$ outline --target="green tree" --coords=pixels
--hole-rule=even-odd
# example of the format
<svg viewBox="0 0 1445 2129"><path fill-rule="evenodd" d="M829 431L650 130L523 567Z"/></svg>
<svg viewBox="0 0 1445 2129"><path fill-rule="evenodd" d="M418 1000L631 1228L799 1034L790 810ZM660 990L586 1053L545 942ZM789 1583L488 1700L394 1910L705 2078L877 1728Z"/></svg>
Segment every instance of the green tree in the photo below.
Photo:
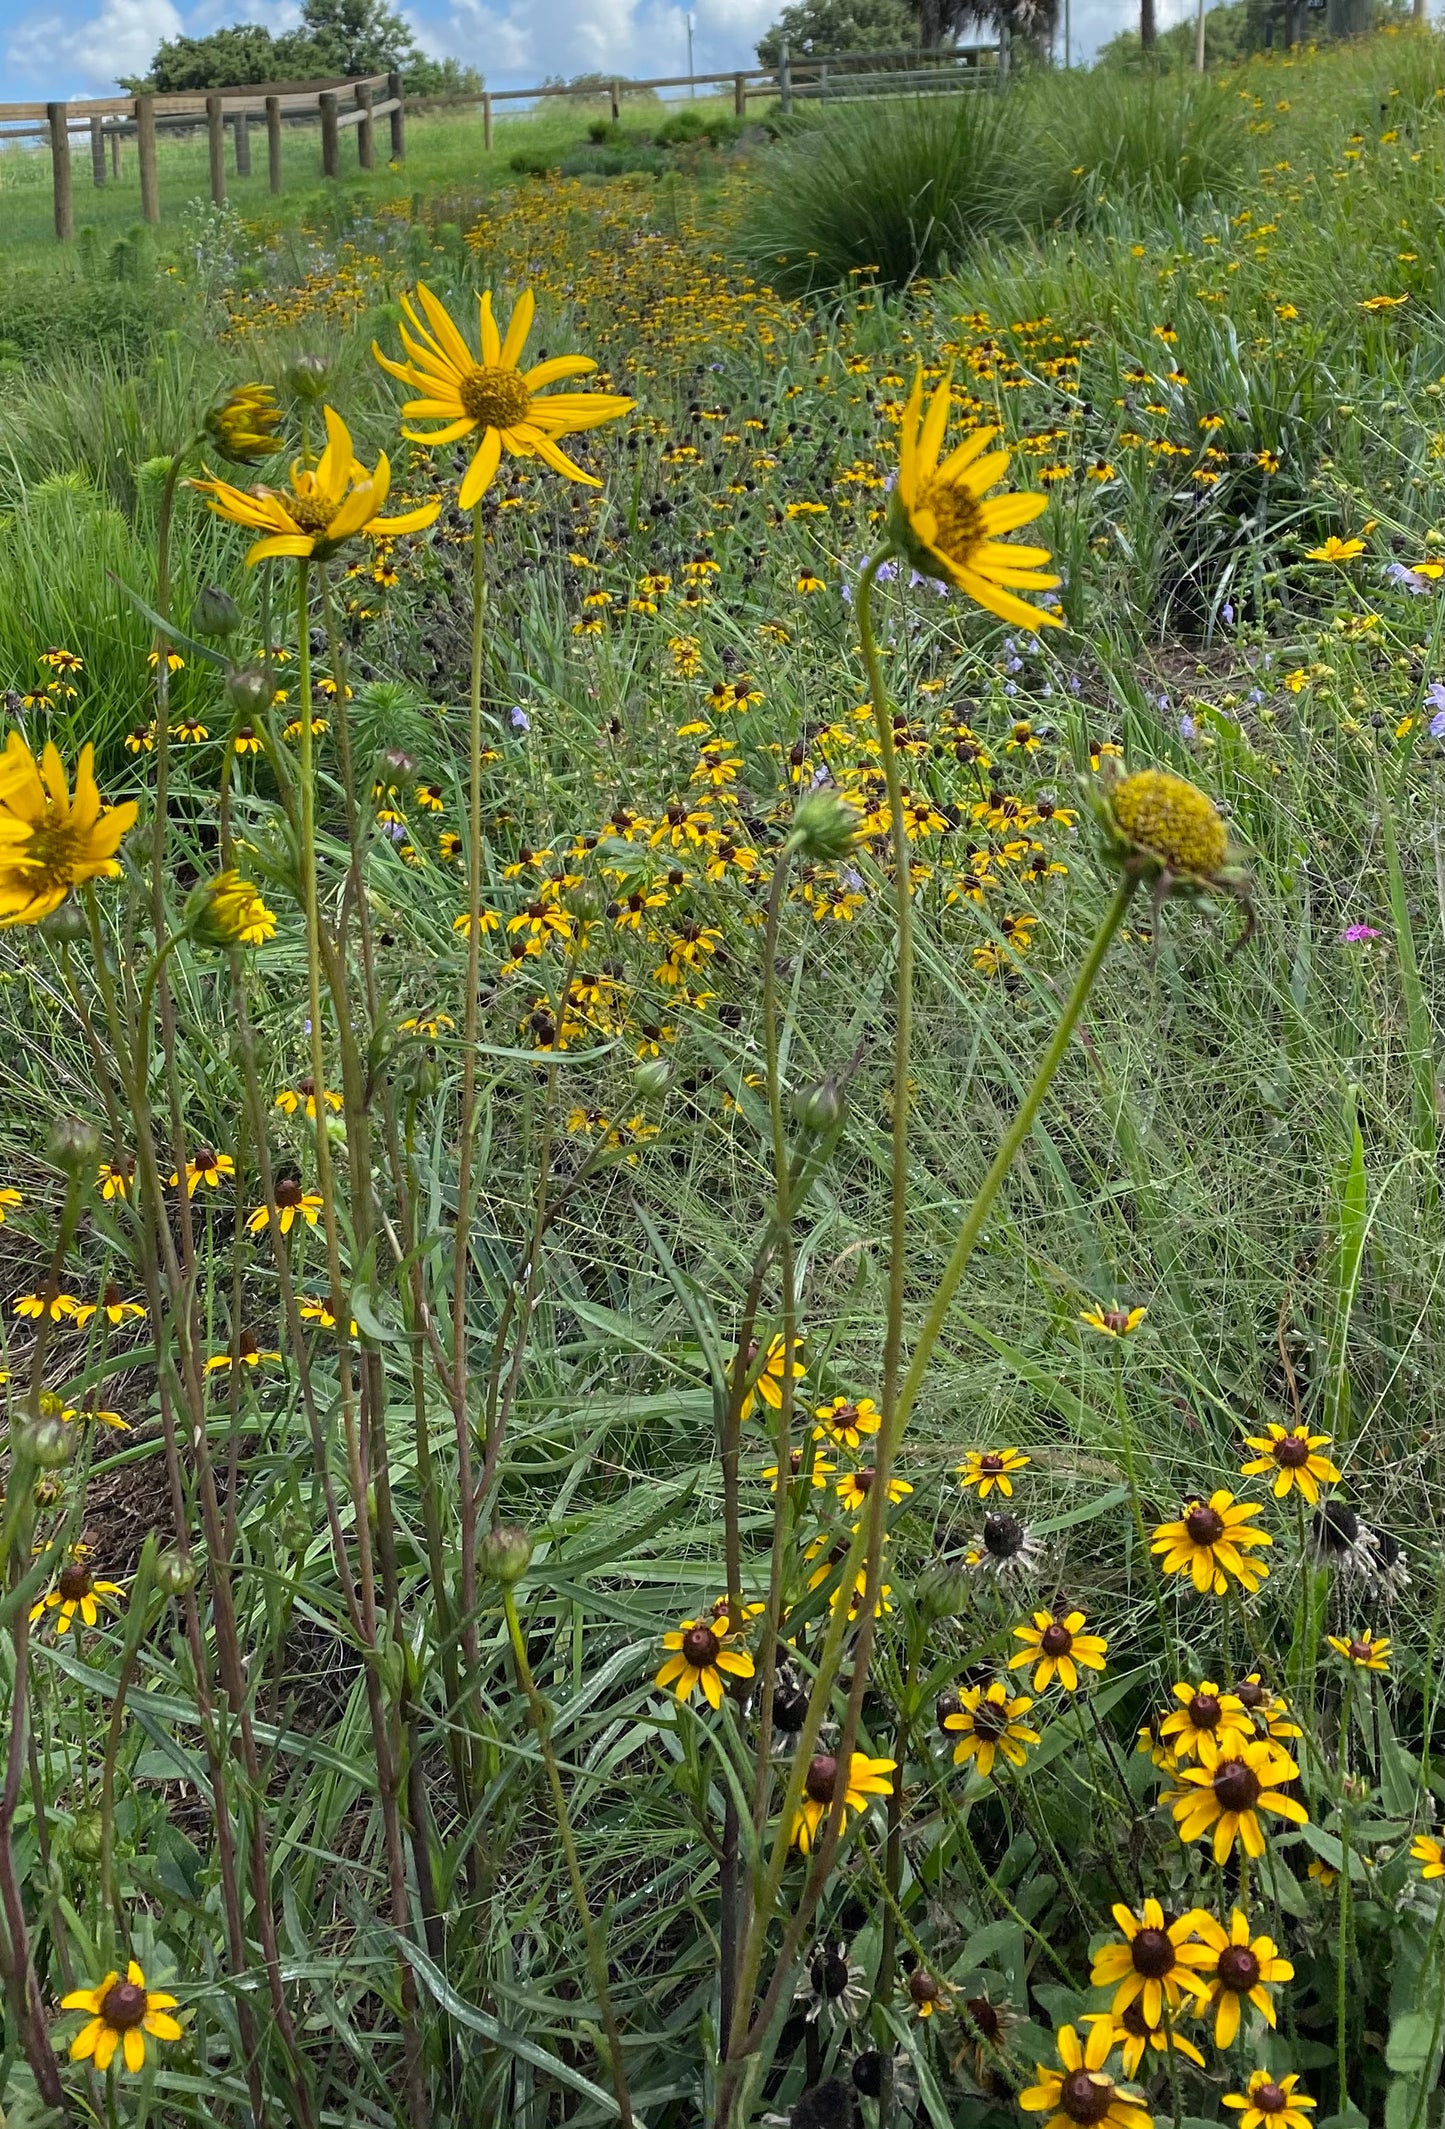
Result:
<svg viewBox="0 0 1445 2129"><path fill-rule="evenodd" d="M304 0L301 25L296 32L277 40L278 50L307 48L319 64L313 64L311 71L353 77L399 69L403 71L421 57L411 30L404 18L382 0Z"/></svg>
<svg viewBox="0 0 1445 2129"><path fill-rule="evenodd" d="M133 91L149 89L172 93L247 85L278 78L274 43L268 30L260 25L237 24L202 37L181 36L161 42L146 78L122 79L120 86Z"/></svg>
<svg viewBox="0 0 1445 2129"><path fill-rule="evenodd" d="M919 25L904 0L795 0L759 41L756 48L760 65L772 68L779 64L784 40L793 54L802 55L911 48L917 41Z"/></svg>

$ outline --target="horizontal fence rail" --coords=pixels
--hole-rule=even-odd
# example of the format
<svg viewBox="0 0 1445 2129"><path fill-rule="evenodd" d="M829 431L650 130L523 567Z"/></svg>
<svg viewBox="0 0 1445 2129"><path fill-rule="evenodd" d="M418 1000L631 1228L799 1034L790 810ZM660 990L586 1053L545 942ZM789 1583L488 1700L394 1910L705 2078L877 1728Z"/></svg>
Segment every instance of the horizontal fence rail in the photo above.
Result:
<svg viewBox="0 0 1445 2129"><path fill-rule="evenodd" d="M92 181L97 188L120 179L122 142L136 143L142 220L154 224L160 219L157 141L163 131L207 129L211 199L220 206L226 200L226 135L230 131L235 174L251 174L251 125L266 126L269 189L281 192L283 127L314 116L319 122L322 177L339 178L341 135L356 131L358 168L374 168L376 122L389 120L389 161L404 160L406 104L398 71L368 77L254 85L207 92L155 92L82 101L0 103L0 140L47 140L52 157L55 235L63 242L74 238L72 140L90 140ZM732 89L735 115L746 118L749 100L775 100L786 115L798 100L906 93L954 93L1005 85L1010 71L1007 34L996 43L935 49L792 54L785 43L777 66L635 80L625 78L479 92L426 100L426 109L481 108L484 150L492 149L495 106L510 103L607 98L614 121L627 97L671 89Z"/></svg>

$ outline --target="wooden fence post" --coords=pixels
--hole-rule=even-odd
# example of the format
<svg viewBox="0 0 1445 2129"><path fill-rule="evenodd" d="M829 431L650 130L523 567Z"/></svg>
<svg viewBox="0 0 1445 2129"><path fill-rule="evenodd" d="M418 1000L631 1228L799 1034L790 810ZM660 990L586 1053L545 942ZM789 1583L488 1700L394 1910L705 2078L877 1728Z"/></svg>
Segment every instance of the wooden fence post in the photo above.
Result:
<svg viewBox="0 0 1445 2129"><path fill-rule="evenodd" d="M327 178L339 177L338 97L334 91L322 91L318 98L320 116L323 176Z"/></svg>
<svg viewBox="0 0 1445 2129"><path fill-rule="evenodd" d="M239 111L233 118L235 171L238 176L249 176L252 170L250 137L250 115Z"/></svg>
<svg viewBox="0 0 1445 2129"><path fill-rule="evenodd" d="M387 97L393 101L394 107L390 114L390 160L396 164L405 160L405 115L402 77L399 71L391 71L387 79Z"/></svg>
<svg viewBox="0 0 1445 2129"><path fill-rule="evenodd" d="M97 115L90 119L90 130L93 184L102 189L106 181L106 155L103 122Z"/></svg>
<svg viewBox="0 0 1445 2129"><path fill-rule="evenodd" d="M484 150L490 152L493 146L493 107L491 94L484 92L482 100L483 106Z"/></svg>
<svg viewBox="0 0 1445 2129"><path fill-rule="evenodd" d="M122 174L121 137L118 121L110 128L111 167L113 179L119 180Z"/></svg>
<svg viewBox="0 0 1445 2129"><path fill-rule="evenodd" d="M620 120L621 110L621 93L620 84L614 80L609 85L610 109L611 120L615 123Z"/></svg>
<svg viewBox="0 0 1445 2129"><path fill-rule="evenodd" d="M368 84L358 84L355 93L356 105L364 114L356 126L359 168L370 172L374 164L374 122L372 116L373 91Z"/></svg>
<svg viewBox="0 0 1445 2129"><path fill-rule="evenodd" d="M148 93L135 96L134 107L136 125L142 220L147 224L156 225L160 220L154 97Z"/></svg>
<svg viewBox="0 0 1445 2129"><path fill-rule="evenodd" d="M213 203L218 206L225 205L226 195L224 150L225 142L224 100L220 94L211 94L206 97L206 110L208 131L210 194Z"/></svg>
<svg viewBox="0 0 1445 2129"><path fill-rule="evenodd" d="M63 102L48 102L46 108L49 128L53 170L54 224L57 239L63 242L72 240L74 231L72 181L68 135L68 105Z"/></svg>
<svg viewBox="0 0 1445 2129"><path fill-rule="evenodd" d="M265 112L268 146L268 165L269 187L272 194L278 194L282 188L282 135L280 98L275 95L268 95L265 100Z"/></svg>
<svg viewBox="0 0 1445 2129"><path fill-rule="evenodd" d="M785 39L782 43L778 82L780 110L783 115L790 115L792 111L792 81L789 48L788 43Z"/></svg>
<svg viewBox="0 0 1445 2129"><path fill-rule="evenodd" d="M746 118L747 83L743 72L737 72L734 77L734 105L735 115L739 118Z"/></svg>

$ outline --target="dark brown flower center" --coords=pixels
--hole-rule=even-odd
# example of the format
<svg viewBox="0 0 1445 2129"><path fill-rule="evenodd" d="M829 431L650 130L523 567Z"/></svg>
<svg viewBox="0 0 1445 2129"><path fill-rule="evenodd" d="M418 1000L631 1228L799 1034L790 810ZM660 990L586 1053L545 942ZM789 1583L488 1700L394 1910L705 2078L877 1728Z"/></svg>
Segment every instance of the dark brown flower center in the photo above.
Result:
<svg viewBox="0 0 1445 2129"><path fill-rule="evenodd" d="M1132 1962L1137 1972L1149 1979L1160 1979L1171 1970L1175 1963L1175 1949L1167 1933L1161 1928L1145 1927L1137 1932L1131 1943Z"/></svg>
<svg viewBox="0 0 1445 2129"><path fill-rule="evenodd" d="M506 430L524 419L530 407L531 393L521 375L515 370L496 367L479 367L472 370L461 380L458 396L468 416L482 426Z"/></svg>
<svg viewBox="0 0 1445 2129"><path fill-rule="evenodd" d="M1253 2106L1266 2114L1285 2112L1289 2103L1289 2096L1282 2087L1272 2082L1268 2082L1254 2089L1250 2096Z"/></svg>
<svg viewBox="0 0 1445 2129"><path fill-rule="evenodd" d="M855 1489L864 1495L868 1493L876 1476L876 1467L868 1466L861 1468L853 1474L853 1484Z"/></svg>
<svg viewBox="0 0 1445 2129"><path fill-rule="evenodd" d="M986 1517L983 1530L983 1545L990 1556L1000 1562L1015 1558L1023 1548L1024 1530L1018 1519L1006 1514Z"/></svg>
<svg viewBox="0 0 1445 2129"><path fill-rule="evenodd" d="M1040 1639L1041 1654L1055 1659L1067 1654L1072 1646L1073 1637L1069 1629L1061 1622L1055 1621L1043 1630Z"/></svg>
<svg viewBox="0 0 1445 2129"><path fill-rule="evenodd" d="M1147 2039L1154 2030L1145 2019L1142 1996L1130 2002L1119 2017L1119 2022L1134 2038Z"/></svg>
<svg viewBox="0 0 1445 2129"><path fill-rule="evenodd" d="M1103 2123L1110 2112L1114 2096L1113 2080L1105 2077L1097 2083L1095 2073L1081 2068L1070 2073L1063 2079L1059 2101L1061 2109L1071 2122L1089 2125Z"/></svg>
<svg viewBox="0 0 1445 2129"><path fill-rule="evenodd" d="M92 1589L92 1579L86 1568L77 1562L64 1566L59 1575L57 1585L60 1596L67 1602L78 1602L90 1594Z"/></svg>
<svg viewBox="0 0 1445 2129"><path fill-rule="evenodd" d="M987 1997L966 2000L966 2009L969 2017L985 2039L992 2040L998 2038L1001 2023L998 2010Z"/></svg>
<svg viewBox="0 0 1445 2129"><path fill-rule="evenodd" d="M1005 1468L1003 1456L997 1452L984 1452L980 1455L979 1464L980 1474L994 1476L1002 1474Z"/></svg>
<svg viewBox="0 0 1445 2129"><path fill-rule="evenodd" d="M1247 1946L1230 1945L1219 1955L1217 1975L1221 1987L1236 1993L1246 1994L1260 1982L1260 1960Z"/></svg>
<svg viewBox="0 0 1445 2129"><path fill-rule="evenodd" d="M1116 1335L1120 1335L1127 1331L1129 1319L1129 1312L1118 1308L1110 1308L1102 1311L1103 1320L1107 1328Z"/></svg>
<svg viewBox="0 0 1445 2129"><path fill-rule="evenodd" d="M684 1631L681 1652L690 1666L699 1670L713 1666L720 1651L720 1640L713 1630L705 1625L698 1625Z"/></svg>
<svg viewBox="0 0 1445 2129"><path fill-rule="evenodd" d="M818 1755L810 1761L805 1780L805 1791L810 1800L821 1804L833 1802L839 1768L837 1759L830 1755Z"/></svg>
<svg viewBox="0 0 1445 2129"><path fill-rule="evenodd" d="M1187 1712L1194 1728L1207 1731L1213 1730L1219 1725L1222 1715L1222 1706L1218 1696L1210 1693L1196 1693L1190 1701Z"/></svg>
<svg viewBox="0 0 1445 2129"><path fill-rule="evenodd" d="M1275 1462L1287 1469L1298 1469L1307 1463L1310 1453L1307 1438L1296 1434L1292 1434L1276 1443L1274 1451Z"/></svg>
<svg viewBox="0 0 1445 2129"><path fill-rule="evenodd" d="M1348 1653L1351 1660L1360 1663L1366 1662L1370 1658L1372 1651L1371 1643L1366 1640L1352 1640L1348 1647Z"/></svg>
<svg viewBox="0 0 1445 2129"><path fill-rule="evenodd" d="M1252 1711L1263 1706L1267 1697L1265 1688L1258 1679L1250 1678L1235 1687L1235 1694L1245 1708Z"/></svg>
<svg viewBox="0 0 1445 2129"><path fill-rule="evenodd" d="M997 1740L1005 1734L1008 1726L1008 1718L1005 1706L1000 1702L983 1699L974 1714L974 1728L985 1739Z"/></svg>
<svg viewBox="0 0 1445 2129"><path fill-rule="evenodd" d="M1253 1809L1261 1793L1260 1780L1244 1761L1228 1760L1221 1763L1214 1774L1213 1787L1216 1798L1223 1809L1230 1812L1242 1813Z"/></svg>
<svg viewBox="0 0 1445 2129"><path fill-rule="evenodd" d="M1184 1518L1186 1531L1194 1544L1201 1546L1213 1546L1223 1535L1226 1527L1223 1518L1212 1506L1204 1502L1195 1502Z"/></svg>
<svg viewBox="0 0 1445 2129"><path fill-rule="evenodd" d="M935 1980L926 1969L918 1967L908 1977L908 1992L913 2003L918 2006L938 2002L941 1993Z"/></svg>
<svg viewBox="0 0 1445 2129"><path fill-rule="evenodd" d="M849 1969L847 1959L835 1949L818 1955L812 1963L811 1976L817 1993L834 2000L845 1992L849 1984Z"/></svg>
<svg viewBox="0 0 1445 2129"><path fill-rule="evenodd" d="M129 1981L116 1981L105 1994L100 2006L100 2015L105 2024L114 2030L124 2031L139 2025L146 2015L147 1997L145 1989Z"/></svg>
<svg viewBox="0 0 1445 2129"><path fill-rule="evenodd" d="M192 1164L197 1171L203 1175L213 1173L218 1168L218 1158L215 1152L208 1148L198 1148L194 1154Z"/></svg>
<svg viewBox="0 0 1445 2129"><path fill-rule="evenodd" d="M277 1182L275 1189L275 1196L278 1207L285 1208L297 1208L301 1206L304 1194L301 1183L295 1178L284 1178Z"/></svg>

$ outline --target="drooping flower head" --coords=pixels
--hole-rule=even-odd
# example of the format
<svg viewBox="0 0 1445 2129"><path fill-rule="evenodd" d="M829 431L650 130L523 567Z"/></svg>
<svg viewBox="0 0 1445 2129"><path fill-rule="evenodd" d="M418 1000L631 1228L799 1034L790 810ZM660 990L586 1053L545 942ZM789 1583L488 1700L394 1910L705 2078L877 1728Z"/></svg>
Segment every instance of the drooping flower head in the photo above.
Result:
<svg viewBox="0 0 1445 2129"><path fill-rule="evenodd" d="M210 498L209 506L217 515L261 534L245 555L248 567L271 556L323 561L356 536L387 540L428 527L440 511L440 501L430 502L394 518L382 517L392 479L386 454L380 454L371 472L355 456L350 435L340 416L329 406L323 409L328 442L314 468L293 460L290 488L281 490L259 487L246 492L216 477L190 483Z"/></svg>
<svg viewBox="0 0 1445 2129"><path fill-rule="evenodd" d="M115 853L139 811L134 800L104 809L93 773L93 746L85 744L78 760L73 797L62 760L53 742L45 744L39 763L19 733L11 731L0 759L0 927L37 923L57 909L74 887L92 878L119 876L120 868Z"/></svg>
<svg viewBox="0 0 1445 2129"><path fill-rule="evenodd" d="M978 604L1007 622L1035 631L1044 625L1061 625L1059 617L1027 602L1017 591L1048 591L1060 582L1056 575L1044 573L1051 558L1048 548L1006 545L1003 536L1035 519L1048 505L1044 494L1014 492L988 499L988 491L1002 479L1010 463L1007 449L989 449L1001 432L993 426L976 429L946 457L942 457L952 399L949 380L939 383L925 415L921 366L902 420L898 474L889 513L889 532L919 573L962 590Z"/></svg>
<svg viewBox="0 0 1445 2129"><path fill-rule="evenodd" d="M402 429L408 439L433 446L452 444L479 433L478 444L459 491L458 506L468 510L479 500L497 471L503 449L517 457L537 457L570 480L595 487L602 484L559 449L556 438L594 428L630 412L634 400L607 392L545 392L545 386L594 372L596 363L583 355L556 356L524 371L518 366L536 307L531 292L519 295L504 338L494 318L490 290L480 295L478 356L438 298L420 282L414 299L401 297L408 324L400 329L408 361L397 363L373 343L373 353L383 368L417 394L402 407L405 419L440 421L439 429Z"/></svg>
<svg viewBox="0 0 1445 2129"><path fill-rule="evenodd" d="M235 388L214 401L202 423L209 439L224 456L237 464L254 465L278 453L282 415L270 386L252 382Z"/></svg>
<svg viewBox="0 0 1445 2129"><path fill-rule="evenodd" d="M846 1770L833 1754L818 1754L810 1761L805 1775L803 1796L790 1828L790 1840L806 1855L817 1839L820 1827L827 1822L840 1789L844 1799L839 1834L846 1830L849 1814L866 1810L871 1799L892 1794L891 1774L897 1763L891 1759L873 1757L854 1751Z"/></svg>

